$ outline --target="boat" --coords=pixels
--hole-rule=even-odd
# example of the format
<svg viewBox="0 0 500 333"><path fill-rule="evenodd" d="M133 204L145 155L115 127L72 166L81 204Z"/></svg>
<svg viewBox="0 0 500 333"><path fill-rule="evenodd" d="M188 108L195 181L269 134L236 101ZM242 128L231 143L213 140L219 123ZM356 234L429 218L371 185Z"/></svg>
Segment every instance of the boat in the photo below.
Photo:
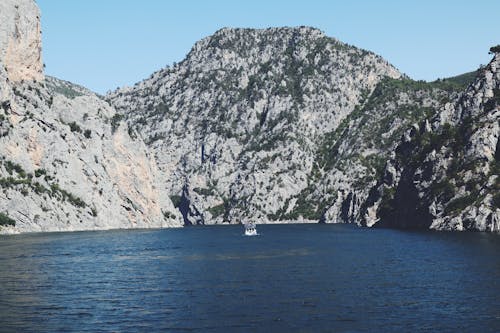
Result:
<svg viewBox="0 0 500 333"><path fill-rule="evenodd" d="M245 229L245 236L256 236L258 235L255 224L253 223L246 223L245 225L244 223Z"/></svg>

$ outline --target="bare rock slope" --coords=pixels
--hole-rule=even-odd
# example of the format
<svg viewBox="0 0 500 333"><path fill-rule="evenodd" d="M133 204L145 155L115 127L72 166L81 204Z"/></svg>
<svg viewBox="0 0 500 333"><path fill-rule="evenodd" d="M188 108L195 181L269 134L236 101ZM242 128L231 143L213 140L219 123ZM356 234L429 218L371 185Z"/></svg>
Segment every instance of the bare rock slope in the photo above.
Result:
<svg viewBox="0 0 500 333"><path fill-rule="evenodd" d="M500 231L500 54L497 53L489 65L480 70L478 77L465 91L434 116L409 129L403 137L378 183L371 191L369 198L364 206L363 223L367 225L416 228L428 228L442 230L463 230Z"/></svg>
<svg viewBox="0 0 500 333"><path fill-rule="evenodd" d="M44 78L40 68L39 31L39 13L33 1L9 1L0 3L2 19L0 74L0 232L5 233L36 231L61 231L118 228L137 228L181 226L182 220L163 189L165 185L156 164L141 140L131 138L127 127L109 104L96 95L81 87L50 77Z"/></svg>

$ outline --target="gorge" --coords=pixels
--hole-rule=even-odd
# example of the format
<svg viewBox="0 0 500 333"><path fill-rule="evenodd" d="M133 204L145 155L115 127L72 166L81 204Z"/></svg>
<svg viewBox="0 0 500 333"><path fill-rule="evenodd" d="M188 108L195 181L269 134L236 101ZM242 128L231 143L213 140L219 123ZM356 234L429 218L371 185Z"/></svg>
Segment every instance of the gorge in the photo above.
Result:
<svg viewBox="0 0 500 333"><path fill-rule="evenodd" d="M291 27L260 29L223 28L196 43L182 62L158 71L132 87L122 87L102 97L78 85L44 75L41 49L40 14L34 0L4 0L0 5L0 233L89 230L125 228L153 228L235 223L250 220L260 223L316 222L327 223L353 223L361 226L455 230L500 231L500 124L500 54L492 49L493 59L487 66L461 76L430 82L412 80L376 54L344 43L310 27Z"/></svg>

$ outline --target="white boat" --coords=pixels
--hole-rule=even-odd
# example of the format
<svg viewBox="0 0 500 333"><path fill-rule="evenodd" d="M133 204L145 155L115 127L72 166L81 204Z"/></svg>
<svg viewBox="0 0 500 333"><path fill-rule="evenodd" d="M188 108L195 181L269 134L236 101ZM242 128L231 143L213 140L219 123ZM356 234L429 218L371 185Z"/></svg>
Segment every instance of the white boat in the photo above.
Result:
<svg viewBox="0 0 500 333"><path fill-rule="evenodd" d="M258 234L256 229L255 224L251 223L247 223L249 224L245 224L245 236L257 236Z"/></svg>

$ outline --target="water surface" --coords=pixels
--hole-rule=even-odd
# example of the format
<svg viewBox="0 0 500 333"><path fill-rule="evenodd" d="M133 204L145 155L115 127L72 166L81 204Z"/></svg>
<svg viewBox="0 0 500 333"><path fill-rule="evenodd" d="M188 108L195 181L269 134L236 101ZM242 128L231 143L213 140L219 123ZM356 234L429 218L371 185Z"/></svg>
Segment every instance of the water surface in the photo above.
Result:
<svg viewBox="0 0 500 333"><path fill-rule="evenodd" d="M0 332L174 332L194 331L209 332L288 332L292 331L315 332L500 332L500 236L481 233L445 233L363 229L347 225L258 225L259 237L243 237L241 226L197 227L148 231L115 231L37 234L0 237Z"/></svg>

